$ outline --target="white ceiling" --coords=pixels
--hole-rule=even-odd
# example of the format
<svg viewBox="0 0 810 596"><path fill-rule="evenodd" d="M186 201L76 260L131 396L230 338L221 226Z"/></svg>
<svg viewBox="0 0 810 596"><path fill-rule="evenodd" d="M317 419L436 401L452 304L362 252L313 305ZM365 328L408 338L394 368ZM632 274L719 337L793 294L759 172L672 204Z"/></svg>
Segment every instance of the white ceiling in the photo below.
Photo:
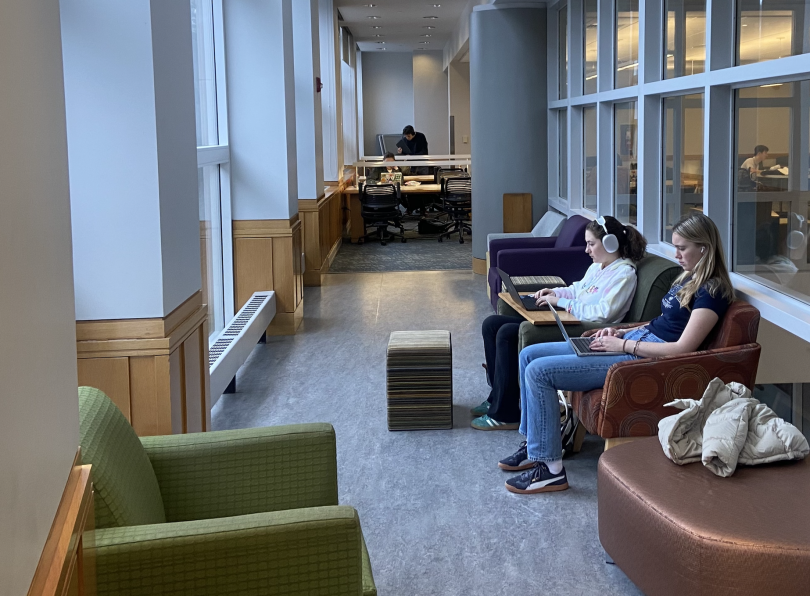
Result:
<svg viewBox="0 0 810 596"><path fill-rule="evenodd" d="M383 51L379 49L385 47L387 52L409 52L419 49L436 50L441 51L458 23L468 0L338 0L338 9L343 19L341 25L347 27L353 35L361 51ZM437 16L439 19L425 19L426 16ZM379 16L379 19L369 19L368 16ZM381 29L372 29L378 25ZM426 29L429 25L435 29ZM383 40L384 44L376 43ZM433 6L440 3L440 7ZM374 5L371 9L368 4Z"/></svg>

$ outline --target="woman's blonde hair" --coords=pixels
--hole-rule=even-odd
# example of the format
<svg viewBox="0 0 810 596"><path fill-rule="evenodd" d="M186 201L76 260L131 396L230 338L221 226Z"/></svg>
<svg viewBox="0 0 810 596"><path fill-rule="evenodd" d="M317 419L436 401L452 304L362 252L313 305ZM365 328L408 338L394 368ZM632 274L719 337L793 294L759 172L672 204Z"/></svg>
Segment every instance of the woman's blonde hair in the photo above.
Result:
<svg viewBox="0 0 810 596"><path fill-rule="evenodd" d="M712 297L722 296L730 302L734 299L734 290L727 269L722 243L719 232L713 221L703 214L697 212L684 216L673 228L672 233L677 234L685 240L693 243L705 249L702 257L692 271L685 271L673 282L678 284L691 277L689 281L678 291L677 295L681 307L689 308L691 302L700 288L704 286Z"/></svg>

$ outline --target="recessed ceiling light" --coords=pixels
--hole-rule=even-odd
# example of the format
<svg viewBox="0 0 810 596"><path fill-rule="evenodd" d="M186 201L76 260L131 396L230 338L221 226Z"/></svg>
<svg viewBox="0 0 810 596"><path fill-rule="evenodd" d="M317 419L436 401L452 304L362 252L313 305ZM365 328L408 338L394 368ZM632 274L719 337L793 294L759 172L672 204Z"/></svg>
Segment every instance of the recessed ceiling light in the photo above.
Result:
<svg viewBox="0 0 810 596"><path fill-rule="evenodd" d="M366 4L363 6L371 8L378 6L375 4Z"/></svg>
<svg viewBox="0 0 810 596"><path fill-rule="evenodd" d="M441 4L433 4L433 7L436 8L442 7L441 6Z"/></svg>
<svg viewBox="0 0 810 596"><path fill-rule="evenodd" d="M432 37L432 35L430 34L423 34L419 36L423 37Z"/></svg>
<svg viewBox="0 0 810 596"><path fill-rule="evenodd" d="M381 26L371 26L372 29L380 29L383 27Z"/></svg>
<svg viewBox="0 0 810 596"><path fill-rule="evenodd" d="M382 17L378 16L367 16L368 19L379 19Z"/></svg>
<svg viewBox="0 0 810 596"><path fill-rule="evenodd" d="M425 16L424 19L429 19L434 20L440 18L437 16Z"/></svg>
<svg viewBox="0 0 810 596"><path fill-rule="evenodd" d="M421 41L418 43L423 44L428 44L431 42L429 41Z"/></svg>
<svg viewBox="0 0 810 596"><path fill-rule="evenodd" d="M383 41L378 41L375 43L380 44L384 44L387 42Z"/></svg>
<svg viewBox="0 0 810 596"><path fill-rule="evenodd" d="M380 34L379 34L375 34L374 37L378 37L379 38L384 36Z"/></svg>
<svg viewBox="0 0 810 596"><path fill-rule="evenodd" d="M388 49L384 47L380 47L380 48L377 49L379 50L384 50Z"/></svg>
<svg viewBox="0 0 810 596"><path fill-rule="evenodd" d="M421 28L430 29L435 29L435 26L424 26Z"/></svg>

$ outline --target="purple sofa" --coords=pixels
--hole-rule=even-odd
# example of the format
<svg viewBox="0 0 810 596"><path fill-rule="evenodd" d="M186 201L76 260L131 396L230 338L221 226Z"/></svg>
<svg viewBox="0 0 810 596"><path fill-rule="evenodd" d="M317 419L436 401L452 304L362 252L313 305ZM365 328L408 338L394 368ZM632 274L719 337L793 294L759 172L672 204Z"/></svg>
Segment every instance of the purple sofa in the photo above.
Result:
<svg viewBox="0 0 810 596"><path fill-rule="evenodd" d="M583 277L592 260L585 252L584 232L589 220L579 215L573 215L566 221L557 237L545 237L502 239L493 239L490 244L490 267L488 277L492 307L497 310L498 295L501 290L501 280L496 268L500 268L511 276L543 275L560 277L569 285Z"/></svg>

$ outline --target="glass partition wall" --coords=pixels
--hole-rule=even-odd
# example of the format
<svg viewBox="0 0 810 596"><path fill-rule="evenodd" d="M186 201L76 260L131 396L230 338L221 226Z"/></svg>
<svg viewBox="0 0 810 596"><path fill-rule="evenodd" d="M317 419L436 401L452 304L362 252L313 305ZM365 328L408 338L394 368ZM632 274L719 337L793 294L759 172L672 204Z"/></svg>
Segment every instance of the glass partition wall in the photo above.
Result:
<svg viewBox="0 0 810 596"><path fill-rule="evenodd" d="M801 55L810 53L810 0L562 0L548 3L549 23L568 23L564 31L548 30L548 71L567 74L568 87L555 80L549 87L549 153L552 157L548 199L555 209L588 217L610 214L636 227L646 236L649 252L673 259L672 227L683 215L702 211L717 224L738 296L757 304L765 319L805 343L810 337L810 255L808 249L810 210L810 57ZM810 416L800 412L810 412L810 369L799 366L778 384L758 386L756 394L810 435Z"/></svg>

